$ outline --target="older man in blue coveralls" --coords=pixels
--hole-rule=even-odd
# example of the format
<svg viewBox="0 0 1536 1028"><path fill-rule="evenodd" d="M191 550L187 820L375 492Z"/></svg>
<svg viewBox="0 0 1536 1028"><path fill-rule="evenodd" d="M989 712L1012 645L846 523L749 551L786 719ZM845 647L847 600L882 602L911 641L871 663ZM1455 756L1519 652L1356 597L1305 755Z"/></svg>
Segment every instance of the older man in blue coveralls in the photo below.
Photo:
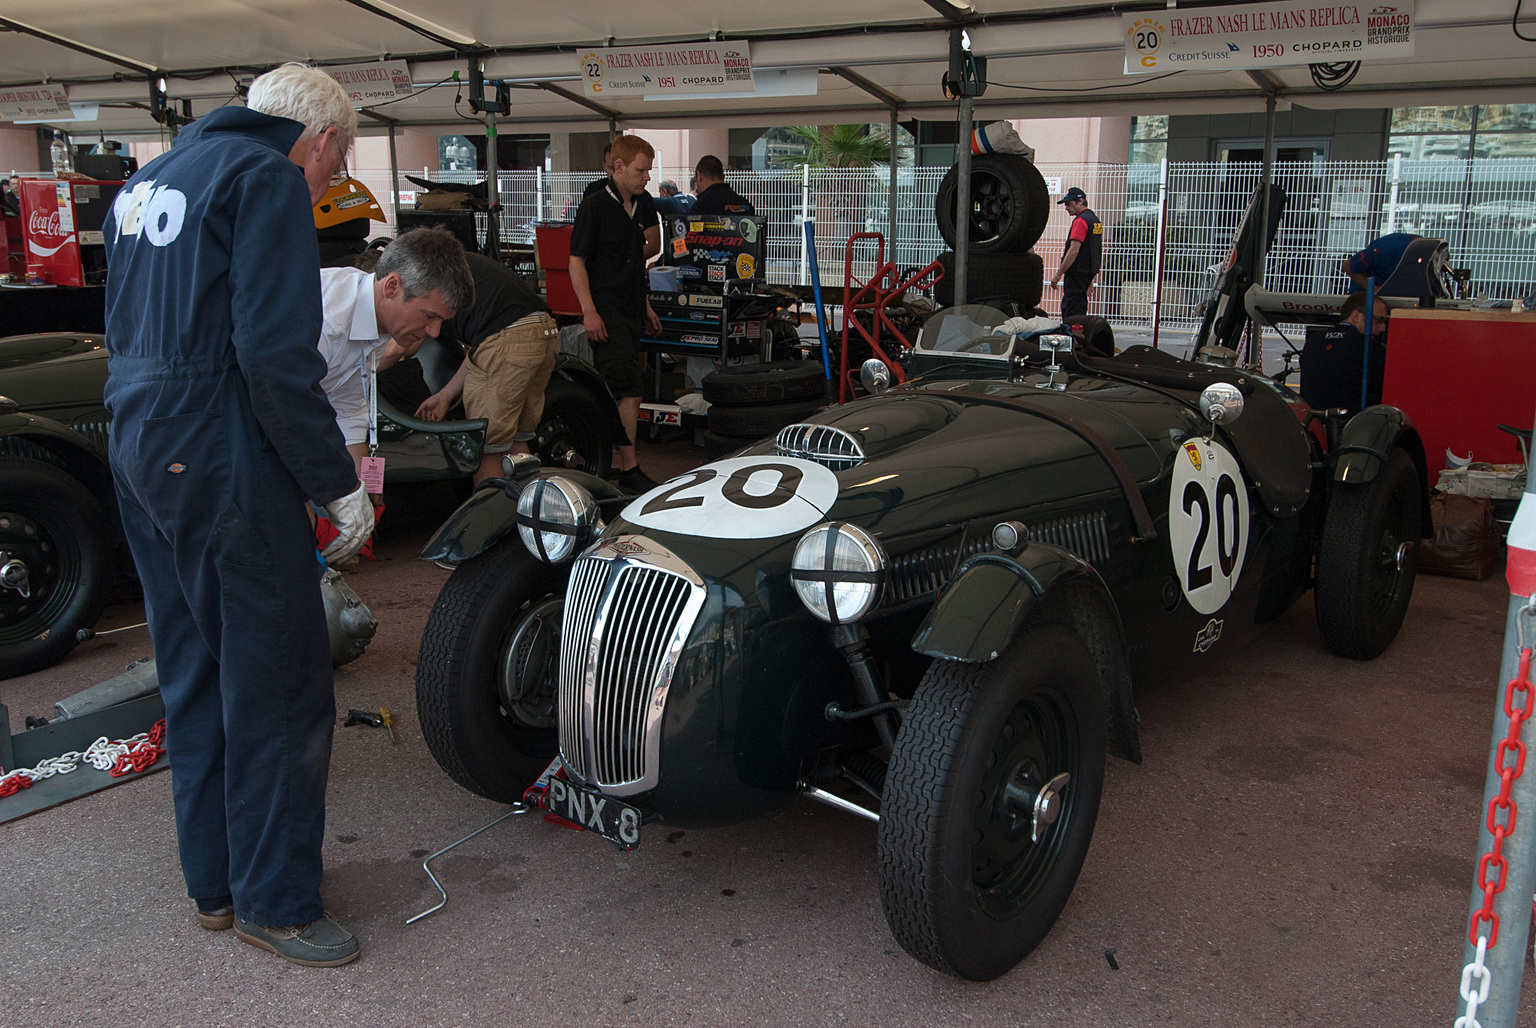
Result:
<svg viewBox="0 0 1536 1028"><path fill-rule="evenodd" d="M322 504L341 533L324 555L334 561L354 553L372 528L372 511L319 382L327 367L316 346L321 327L319 255L311 211L356 134L356 115L344 90L316 68L288 64L254 81L247 107L222 107L182 131L170 152L148 164L123 187L103 228L109 263L106 309L110 375L105 398L113 417L109 454L126 534L141 577L165 707L180 858L198 922L208 930L234 927L242 940L304 965L346 964L360 953L357 938L326 916L319 893L327 779L335 712L329 646L305 497Z"/></svg>

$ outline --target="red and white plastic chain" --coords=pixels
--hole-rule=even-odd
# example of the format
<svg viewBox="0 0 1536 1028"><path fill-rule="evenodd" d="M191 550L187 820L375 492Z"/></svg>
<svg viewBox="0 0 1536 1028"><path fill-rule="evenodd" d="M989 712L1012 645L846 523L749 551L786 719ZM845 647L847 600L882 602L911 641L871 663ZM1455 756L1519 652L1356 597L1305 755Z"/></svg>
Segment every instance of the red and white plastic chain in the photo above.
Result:
<svg viewBox="0 0 1536 1028"><path fill-rule="evenodd" d="M4 798L32 785L35 781L73 772L82 761L114 777L144 771L155 764L164 752L165 721L161 718L147 733L139 733L127 739L114 741L102 736L84 751L71 751L43 760L35 768L15 770L0 777L0 798Z"/></svg>
<svg viewBox="0 0 1536 1028"><path fill-rule="evenodd" d="M1533 692L1529 675L1533 650L1527 645L1521 649L1515 677L1507 684L1504 699L1504 711L1509 720L1507 735L1498 745L1495 759L1501 782L1498 794L1490 801L1486 822L1493 839L1490 851L1480 859L1476 886L1484 892L1482 906L1471 916L1468 939L1477 946L1475 958L1463 968L1459 993L1466 1004L1466 1013L1455 1021L1455 1028L1482 1028L1475 1017L1478 1006L1488 1000L1492 976L1484 963L1486 954L1497 942L1500 918L1493 912L1494 899L1504 888L1509 865L1502 853L1504 841L1514 830L1518 809L1511 796L1514 781L1522 775L1527 749L1520 737L1523 723L1533 716ZM1487 923L1486 934L1479 932L1479 926ZM1496 879L1489 881L1490 871L1496 872Z"/></svg>

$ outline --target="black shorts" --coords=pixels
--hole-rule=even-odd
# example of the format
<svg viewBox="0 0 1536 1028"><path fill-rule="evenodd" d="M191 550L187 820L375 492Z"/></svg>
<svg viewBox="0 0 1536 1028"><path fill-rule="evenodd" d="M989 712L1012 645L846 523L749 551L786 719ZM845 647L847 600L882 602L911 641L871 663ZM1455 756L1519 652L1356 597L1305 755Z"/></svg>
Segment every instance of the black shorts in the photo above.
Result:
<svg viewBox="0 0 1536 1028"><path fill-rule="evenodd" d="M604 341L589 340L595 365L615 398L638 397L643 396L642 379L638 364L639 344L643 331L643 318L634 316L606 313L600 313L609 337Z"/></svg>

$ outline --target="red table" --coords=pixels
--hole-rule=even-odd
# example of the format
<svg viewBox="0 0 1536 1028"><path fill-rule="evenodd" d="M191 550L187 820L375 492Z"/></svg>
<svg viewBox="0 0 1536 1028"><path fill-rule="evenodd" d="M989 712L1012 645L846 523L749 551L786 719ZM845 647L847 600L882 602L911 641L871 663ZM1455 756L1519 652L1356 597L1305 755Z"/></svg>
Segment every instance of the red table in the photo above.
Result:
<svg viewBox="0 0 1536 1028"><path fill-rule="evenodd" d="M1402 308L1391 311L1383 400L1404 410L1423 437L1431 488L1445 462L1445 450L1450 447L1458 456L1496 463L1519 462L1523 459L1515 438L1495 427L1500 423L1530 429L1536 410L1536 312Z"/></svg>

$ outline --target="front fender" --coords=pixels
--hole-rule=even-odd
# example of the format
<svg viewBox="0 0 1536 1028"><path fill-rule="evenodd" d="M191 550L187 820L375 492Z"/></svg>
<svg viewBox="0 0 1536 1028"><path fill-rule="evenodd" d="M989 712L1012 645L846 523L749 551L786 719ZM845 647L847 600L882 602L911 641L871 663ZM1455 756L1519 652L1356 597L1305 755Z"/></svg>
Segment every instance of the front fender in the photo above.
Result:
<svg viewBox="0 0 1536 1028"><path fill-rule="evenodd" d="M1400 447L1408 451L1422 475L1426 467L1422 441L1407 415L1399 408L1382 404L1369 407L1354 415L1345 425L1338 443L1329 454L1331 481L1352 484L1367 483L1374 480L1388 461L1394 449Z"/></svg>
<svg viewBox="0 0 1536 1028"><path fill-rule="evenodd" d="M421 559L457 563L471 558L489 549L515 528L516 507L520 493L530 479L523 482L493 477L481 483L474 492L439 528L420 553ZM618 508L633 498L605 480L583 472L562 469L541 471L536 478L559 476L583 487L597 502L605 517L612 516Z"/></svg>
<svg viewBox="0 0 1536 1028"><path fill-rule="evenodd" d="M935 658L969 662L990 661L1012 643L1025 623L1037 614L1072 625L1095 659L1104 704L1109 752L1139 764L1141 757L1129 666L1122 626L1112 596L1093 567L1071 552L1035 542L1016 557L985 553L965 560L916 633L912 645L916 651Z"/></svg>
<svg viewBox="0 0 1536 1028"><path fill-rule="evenodd" d="M968 662L984 662L994 659L1014 638L1019 628L1037 611L1047 595L1061 583L1085 574L1097 578L1090 565L1070 552L1047 544L1033 543L1017 556L989 552L964 560L912 638L912 649L930 657Z"/></svg>

